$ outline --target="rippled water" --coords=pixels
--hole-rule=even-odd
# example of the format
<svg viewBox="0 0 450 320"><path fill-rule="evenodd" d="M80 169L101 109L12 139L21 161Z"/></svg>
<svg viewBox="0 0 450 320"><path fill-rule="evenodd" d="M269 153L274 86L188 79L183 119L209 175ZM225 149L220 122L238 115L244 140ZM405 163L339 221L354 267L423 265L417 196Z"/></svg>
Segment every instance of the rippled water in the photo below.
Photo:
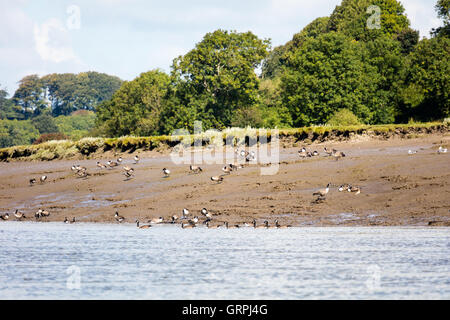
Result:
<svg viewBox="0 0 450 320"><path fill-rule="evenodd" d="M12 222L0 223L0 299L241 299L446 299L450 299L450 228L379 228L357 227L335 228L296 228L280 230L256 230L249 228L234 230L211 230L203 228L183 230L178 226L158 226L145 230L139 230L133 225L79 224Z"/></svg>

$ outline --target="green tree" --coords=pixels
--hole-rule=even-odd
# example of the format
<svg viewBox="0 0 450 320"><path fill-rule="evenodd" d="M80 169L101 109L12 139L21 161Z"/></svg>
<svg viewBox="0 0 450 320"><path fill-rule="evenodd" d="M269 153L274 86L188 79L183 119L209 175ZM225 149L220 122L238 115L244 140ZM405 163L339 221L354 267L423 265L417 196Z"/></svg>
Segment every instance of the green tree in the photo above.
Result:
<svg viewBox="0 0 450 320"><path fill-rule="evenodd" d="M16 145L25 145L30 144L39 136L39 132L33 125L30 120L0 120L0 148L13 146Z"/></svg>
<svg viewBox="0 0 450 320"><path fill-rule="evenodd" d="M59 130L55 122L53 117L47 113L48 114L42 114L38 116L35 117L31 120L36 129L38 129L38 130L40 134L53 133L59 132Z"/></svg>
<svg viewBox="0 0 450 320"><path fill-rule="evenodd" d="M238 109L248 108L255 104L258 94L258 80L255 70L268 54L269 40L260 40L252 32L240 33L232 31L217 30L205 35L202 41L186 54L175 59L172 68L172 76L178 79L177 94L182 104L189 108L193 105L197 105L208 115L213 115L218 128L229 126L232 121L233 113ZM200 99L199 103L194 102L196 98Z"/></svg>
<svg viewBox="0 0 450 320"><path fill-rule="evenodd" d="M115 92L111 100L105 102L98 106L97 111L97 127L101 127L105 134L112 136L119 136L132 134L141 135L150 135L160 133L160 115L165 107L170 90L170 77L162 71L157 70L153 70L142 74L137 78L132 81L123 83L119 90Z"/></svg>
<svg viewBox="0 0 450 320"><path fill-rule="evenodd" d="M450 55L450 39L446 37L437 37L430 39L425 39L421 41L413 52L407 58L403 76L404 86L401 92L401 96L403 103L402 114L403 112L402 120L406 120L411 117L422 120L428 120L441 119L449 116L450 102L449 98L450 76L450 63L448 58Z"/></svg>
<svg viewBox="0 0 450 320"><path fill-rule="evenodd" d="M438 0L435 6L439 19L440 17L443 21L443 26L437 28L432 30L431 34L435 36L439 36L450 37L450 0Z"/></svg>
<svg viewBox="0 0 450 320"><path fill-rule="evenodd" d="M19 81L19 86L15 93L13 97L13 101L22 108L22 112L25 118L30 118L36 110L40 110L47 107L45 100L45 91L41 80L38 75L30 75L23 78Z"/></svg>

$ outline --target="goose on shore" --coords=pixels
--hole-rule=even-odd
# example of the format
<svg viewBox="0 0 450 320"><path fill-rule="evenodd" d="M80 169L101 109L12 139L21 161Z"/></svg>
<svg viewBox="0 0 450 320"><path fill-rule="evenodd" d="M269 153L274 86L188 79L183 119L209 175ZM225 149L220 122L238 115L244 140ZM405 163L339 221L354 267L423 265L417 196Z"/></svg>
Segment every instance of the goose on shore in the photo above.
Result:
<svg viewBox="0 0 450 320"><path fill-rule="evenodd" d="M158 217L160 218L154 218L149 221L151 224L158 224L163 222L163 217Z"/></svg>
<svg viewBox="0 0 450 320"><path fill-rule="evenodd" d="M132 168L129 170L125 170L123 173L125 176L127 180L133 178L134 176L134 169Z"/></svg>
<svg viewBox="0 0 450 320"><path fill-rule="evenodd" d="M341 192L348 189L348 185L346 184L342 184L344 185L340 185L338 189L339 192Z"/></svg>
<svg viewBox="0 0 450 320"><path fill-rule="evenodd" d="M314 156L318 156L319 155L318 151L314 150L312 154Z"/></svg>
<svg viewBox="0 0 450 320"><path fill-rule="evenodd" d="M213 176L209 179L211 179L211 181L219 183L223 182L223 176Z"/></svg>
<svg viewBox="0 0 450 320"><path fill-rule="evenodd" d="M447 153L447 148L443 148L442 146L439 146L437 153L440 154Z"/></svg>
<svg viewBox="0 0 450 320"><path fill-rule="evenodd" d="M416 154L417 152L417 150L410 150L412 149L408 150L408 154L413 155L411 154Z"/></svg>
<svg viewBox="0 0 450 320"><path fill-rule="evenodd" d="M66 224L69 224L70 222L66 216L63 222Z"/></svg>
<svg viewBox="0 0 450 320"><path fill-rule="evenodd" d="M40 183L44 183L47 179L48 177L45 175L44 175L40 177Z"/></svg>
<svg viewBox="0 0 450 320"><path fill-rule="evenodd" d="M177 215L173 215L171 218L171 221L168 223L175 224L178 219L178 216Z"/></svg>
<svg viewBox="0 0 450 320"><path fill-rule="evenodd" d="M29 182L30 186L32 186L36 183L36 179L34 178L30 179Z"/></svg>
<svg viewBox="0 0 450 320"><path fill-rule="evenodd" d="M169 177L171 172L170 171L170 170L166 168L162 168L164 169L162 170L165 177Z"/></svg>
<svg viewBox="0 0 450 320"><path fill-rule="evenodd" d="M333 151L328 150L325 146L324 148L324 152L325 152L327 156L332 156L333 155Z"/></svg>
<svg viewBox="0 0 450 320"><path fill-rule="evenodd" d="M319 197L323 197L329 192L329 188L331 184L332 183L328 183L326 187L327 188L321 189L313 193L313 195L318 195Z"/></svg>
<svg viewBox="0 0 450 320"><path fill-rule="evenodd" d="M195 217L192 217L194 218L188 220L188 221L190 224L194 224L194 225L198 223L199 219L196 215Z"/></svg>
<svg viewBox="0 0 450 320"><path fill-rule="evenodd" d="M276 225L269 226L269 222L266 220L265 219L264 223L267 229L273 229L277 228Z"/></svg>
<svg viewBox="0 0 450 320"><path fill-rule="evenodd" d="M121 164L123 160L122 157L119 157L117 160L118 163Z"/></svg>
<svg viewBox="0 0 450 320"><path fill-rule="evenodd" d="M137 155L135 155L134 160L135 164L137 164L140 160L139 156Z"/></svg>
<svg viewBox="0 0 450 320"><path fill-rule="evenodd" d="M136 220L137 228L142 229L147 229L153 226L150 225L140 225L140 224L139 220Z"/></svg>
<svg viewBox="0 0 450 320"><path fill-rule="evenodd" d="M70 220L70 222L71 224L76 222L75 217L73 217L71 222Z"/></svg>
<svg viewBox="0 0 450 320"><path fill-rule="evenodd" d="M126 219L125 218L119 215L120 214L116 211L114 216L117 222L121 223L122 222Z"/></svg>
<svg viewBox="0 0 450 320"><path fill-rule="evenodd" d="M105 169L106 167L107 166L103 164L98 161L97 160L96 166L97 164L97 167L101 169Z"/></svg>
<svg viewBox="0 0 450 320"><path fill-rule="evenodd" d="M21 212L17 209L16 209L14 213L14 215L17 220L26 219L26 218L25 214Z"/></svg>
<svg viewBox="0 0 450 320"><path fill-rule="evenodd" d="M190 214L189 210L187 208L183 208L182 212L182 216L181 219L186 219L189 214Z"/></svg>
<svg viewBox="0 0 450 320"><path fill-rule="evenodd" d="M5 221L8 220L9 220L9 213L4 213L6 214L0 215L0 219Z"/></svg>
<svg viewBox="0 0 450 320"><path fill-rule="evenodd" d="M334 149L333 148L333 153L332 155L335 159L336 161L346 156L342 151L338 151Z"/></svg>
<svg viewBox="0 0 450 320"><path fill-rule="evenodd" d="M195 173L199 173L203 171L201 167L192 165L190 165L190 172Z"/></svg>
<svg viewBox="0 0 450 320"><path fill-rule="evenodd" d="M226 174L230 174L232 170L229 166L224 166L222 169L222 171Z"/></svg>
<svg viewBox="0 0 450 320"><path fill-rule="evenodd" d="M356 194L360 194L361 191L359 187L349 185L347 189L348 192L351 192Z"/></svg>
<svg viewBox="0 0 450 320"><path fill-rule="evenodd" d="M77 177L82 178L86 178L91 175L86 171L82 170L83 171L79 171L76 173Z"/></svg>
<svg viewBox="0 0 450 320"><path fill-rule="evenodd" d="M108 160L107 163L107 165L111 168L117 167L119 165L118 163L114 161Z"/></svg>
<svg viewBox="0 0 450 320"><path fill-rule="evenodd" d="M202 208L201 210L201 214L210 219L212 218L212 215L206 208Z"/></svg>

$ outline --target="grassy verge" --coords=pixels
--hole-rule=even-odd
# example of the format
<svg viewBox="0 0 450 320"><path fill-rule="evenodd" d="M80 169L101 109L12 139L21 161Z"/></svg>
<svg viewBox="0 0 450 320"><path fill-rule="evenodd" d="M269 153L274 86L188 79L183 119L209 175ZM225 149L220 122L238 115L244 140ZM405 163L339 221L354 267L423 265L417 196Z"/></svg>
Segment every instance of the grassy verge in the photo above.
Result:
<svg viewBox="0 0 450 320"><path fill-rule="evenodd" d="M140 137L128 136L117 138L86 138L76 141L67 140L51 141L36 145L18 146L0 149L0 161L21 160L44 160L65 159L85 157L111 150L121 152L132 152L139 149L144 150L152 150L160 148L174 147L181 143L185 146L201 143L203 145L211 143L231 143L235 145L251 144L256 142L260 135L267 136L269 141L273 132L269 130L246 128L248 129L229 128L218 134L213 131L207 131L199 135L177 136L162 136ZM368 135L387 139L392 136L397 135L408 137L408 135L426 134L438 132L449 132L449 122L431 122L429 123L395 124L383 125L332 126L318 126L298 128L279 129L279 138L292 138L298 141L302 141L307 144L316 141L324 141L336 139L346 139L356 135Z"/></svg>

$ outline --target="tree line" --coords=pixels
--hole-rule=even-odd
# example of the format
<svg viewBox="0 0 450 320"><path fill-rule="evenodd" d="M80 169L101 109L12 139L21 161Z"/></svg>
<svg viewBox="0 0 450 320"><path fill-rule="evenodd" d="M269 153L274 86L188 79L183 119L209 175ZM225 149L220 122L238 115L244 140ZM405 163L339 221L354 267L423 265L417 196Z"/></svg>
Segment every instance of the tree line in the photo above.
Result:
<svg viewBox="0 0 450 320"><path fill-rule="evenodd" d="M329 16L317 18L296 34L285 44L272 49L270 39L260 39L251 32L219 30L209 33L186 54L174 59L169 74L157 69L143 73L134 80L121 82L118 78L96 73L49 75L43 77L29 76L21 80L19 88L10 100L0 90L0 118L5 119L32 119L43 115L66 116L79 109L96 111L95 128L90 134L108 136L170 134L175 128L193 130L194 120L202 120L204 129L248 126L269 128L331 124L379 124L437 120L449 117L450 33L449 0L438 0L435 7L438 16L442 21L442 26L433 30L427 38L419 39L419 32L411 28L403 6L398 0L343 0ZM379 23L374 27L367 26L374 13L369 8L375 6L380 9Z"/></svg>

